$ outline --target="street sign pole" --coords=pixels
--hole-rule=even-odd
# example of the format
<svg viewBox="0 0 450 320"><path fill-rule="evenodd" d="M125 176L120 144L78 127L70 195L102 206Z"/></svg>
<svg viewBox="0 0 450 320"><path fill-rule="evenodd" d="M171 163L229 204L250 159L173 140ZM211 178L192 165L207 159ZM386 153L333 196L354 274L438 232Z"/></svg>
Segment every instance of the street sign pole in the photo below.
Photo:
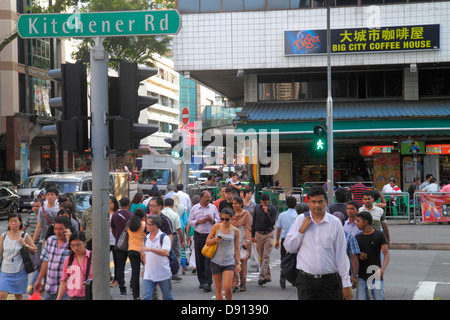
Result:
<svg viewBox="0 0 450 320"><path fill-rule="evenodd" d="M328 146L327 155L327 182L328 206L332 205L334 200L334 152L333 129L333 106L332 91L331 68L331 42L330 19L330 8L331 4L329 0L324 2L327 9L327 86L328 90L327 105L326 107L327 111L327 141Z"/></svg>
<svg viewBox="0 0 450 320"><path fill-rule="evenodd" d="M91 77L91 135L93 199L95 199L92 204L92 218L93 230L96 231L92 233L93 249L92 267L93 275L93 299L98 300L110 300L110 270L109 266L110 262L109 237L110 220L109 213L109 162L107 154L107 148L109 144L108 137L108 124L107 120L108 108L108 75L109 57L102 44L104 38L97 37L95 40L95 45L90 53Z"/></svg>

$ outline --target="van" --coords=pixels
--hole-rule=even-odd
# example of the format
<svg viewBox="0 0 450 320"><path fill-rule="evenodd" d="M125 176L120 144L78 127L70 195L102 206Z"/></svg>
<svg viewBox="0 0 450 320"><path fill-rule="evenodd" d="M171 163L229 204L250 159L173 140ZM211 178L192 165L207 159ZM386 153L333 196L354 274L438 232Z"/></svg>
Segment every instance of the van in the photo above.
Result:
<svg viewBox="0 0 450 320"><path fill-rule="evenodd" d="M82 191L92 191L92 172L78 172L80 173L66 174L62 176L49 178L44 181L41 186L41 189L56 188L59 192L59 194Z"/></svg>

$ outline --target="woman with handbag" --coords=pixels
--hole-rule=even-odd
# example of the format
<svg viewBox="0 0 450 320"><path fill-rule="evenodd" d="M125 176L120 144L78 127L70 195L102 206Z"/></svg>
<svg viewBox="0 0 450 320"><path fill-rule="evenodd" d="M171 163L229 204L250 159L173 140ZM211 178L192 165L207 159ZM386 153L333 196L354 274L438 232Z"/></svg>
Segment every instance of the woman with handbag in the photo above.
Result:
<svg viewBox="0 0 450 320"><path fill-rule="evenodd" d="M206 246L212 246L217 244L217 248L211 260L211 273L212 273L215 285L216 300L223 300L222 290L224 289L225 293L225 297L228 301L232 299L232 286L234 271L239 272L241 269L239 242L239 230L231 224L231 219L234 215L232 208L224 208L220 214L222 223L215 224L208 235L206 242Z"/></svg>
<svg viewBox="0 0 450 320"><path fill-rule="evenodd" d="M130 220L130 222L127 228L128 238L128 249L127 253L130 261L132 272L131 277L130 284L133 294L133 300L140 300L140 265L142 264L140 251L144 244L146 233L146 215L144 209L138 208L134 211L134 216Z"/></svg>
<svg viewBox="0 0 450 320"><path fill-rule="evenodd" d="M23 235L22 227L23 227L21 216L17 213L13 213L8 216L8 232L3 233L0 237L0 256L2 257L1 261L0 276L0 299L5 301L9 293L14 294L16 300L23 300L23 294L27 294L28 275L25 268L20 249L24 248L32 253L36 253L37 248L32 239L28 234Z"/></svg>

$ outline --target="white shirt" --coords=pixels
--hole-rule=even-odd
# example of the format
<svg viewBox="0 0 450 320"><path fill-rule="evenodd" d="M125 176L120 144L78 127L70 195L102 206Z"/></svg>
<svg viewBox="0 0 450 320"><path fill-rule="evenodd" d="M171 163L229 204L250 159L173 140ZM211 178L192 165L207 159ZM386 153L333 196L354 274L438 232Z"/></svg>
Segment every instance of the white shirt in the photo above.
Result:
<svg viewBox="0 0 450 320"><path fill-rule="evenodd" d="M189 211L191 207L191 201L189 195L180 190L180 191L177 192L177 196L178 194L179 196L180 203L182 203L187 211Z"/></svg>
<svg viewBox="0 0 450 320"><path fill-rule="evenodd" d="M304 214L299 215L293 224L288 233L284 242L284 246L287 251L292 253L297 252L297 268L307 273L315 275L323 275L338 272L342 280L343 287L351 287L351 284L349 275L350 263L346 252L347 246L345 235L341 221L336 217L326 212L321 222L317 224L314 219L303 235L299 231L305 217Z"/></svg>
<svg viewBox="0 0 450 320"><path fill-rule="evenodd" d="M167 256L161 256L151 252L147 251L145 253L145 259L144 274L143 279L152 281L157 282L169 279L172 277L169 260ZM161 248L160 242L160 238L162 234L161 230L159 230L153 241L150 238L150 234L147 235L144 240L144 247L151 248L160 249L164 249L170 251L171 247L170 239L168 235L165 236L163 240L163 245Z"/></svg>
<svg viewBox="0 0 450 320"><path fill-rule="evenodd" d="M429 184L425 187L422 190L422 191L427 192L439 192L439 189L437 184L436 183L433 183Z"/></svg>

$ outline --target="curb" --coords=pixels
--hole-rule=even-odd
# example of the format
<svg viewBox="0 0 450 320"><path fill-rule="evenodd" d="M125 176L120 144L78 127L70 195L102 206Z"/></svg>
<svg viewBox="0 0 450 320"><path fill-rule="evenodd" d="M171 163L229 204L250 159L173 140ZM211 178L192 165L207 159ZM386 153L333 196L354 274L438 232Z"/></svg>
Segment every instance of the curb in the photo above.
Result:
<svg viewBox="0 0 450 320"><path fill-rule="evenodd" d="M391 243L390 251L391 250L450 250L450 244L448 243Z"/></svg>

